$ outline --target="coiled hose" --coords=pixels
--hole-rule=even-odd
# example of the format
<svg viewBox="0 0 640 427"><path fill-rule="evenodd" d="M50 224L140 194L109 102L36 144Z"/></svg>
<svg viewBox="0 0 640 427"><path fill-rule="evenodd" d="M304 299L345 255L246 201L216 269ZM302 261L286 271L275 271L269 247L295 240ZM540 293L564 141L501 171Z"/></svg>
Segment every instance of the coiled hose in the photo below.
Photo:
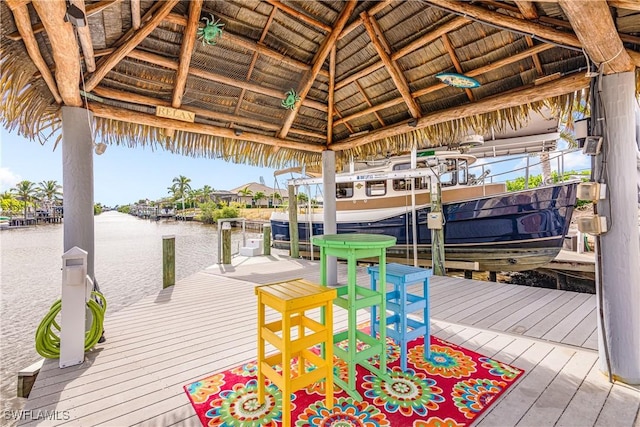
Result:
<svg viewBox="0 0 640 427"><path fill-rule="evenodd" d="M60 313L62 305L62 301L58 299L52 306L50 310L41 322L36 331L35 344L36 350L43 358L59 358L60 354L60 326L56 321L56 316ZM93 320L90 328L85 334L85 344L84 348L86 352L97 343L103 334L103 326L104 316L107 306L106 298L99 292L93 291L87 305L92 314ZM101 301L97 302L94 297Z"/></svg>

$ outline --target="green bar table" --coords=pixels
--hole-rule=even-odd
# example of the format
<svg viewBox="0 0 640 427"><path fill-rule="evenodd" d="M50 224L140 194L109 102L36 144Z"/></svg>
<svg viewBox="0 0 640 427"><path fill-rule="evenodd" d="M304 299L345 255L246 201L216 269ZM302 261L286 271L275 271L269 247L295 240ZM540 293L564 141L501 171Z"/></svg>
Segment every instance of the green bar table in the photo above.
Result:
<svg viewBox="0 0 640 427"><path fill-rule="evenodd" d="M333 256L347 260L348 272L348 285L337 288L337 297L333 304L348 310L348 330L334 334L334 344L348 339L348 347L346 351L334 345L334 354L344 360L348 367L348 382L335 376L334 381L354 399L362 402L362 397L356 390L356 364L360 365L376 375L384 378L388 377L386 363L386 333L385 328L380 328L380 333L378 338L357 330L357 310L366 308L376 305L380 305L380 324L386 324L386 309L385 286L381 286L375 291L369 288L357 285L357 259L377 257L379 261L379 266L381 277L386 277L386 248L395 245L396 237L376 234L336 234L316 236L312 237L312 243L320 247L321 273L321 284L327 287L327 256ZM377 368L367 361L375 356L379 356L380 364ZM357 344L358 340L367 344L368 348L357 352Z"/></svg>

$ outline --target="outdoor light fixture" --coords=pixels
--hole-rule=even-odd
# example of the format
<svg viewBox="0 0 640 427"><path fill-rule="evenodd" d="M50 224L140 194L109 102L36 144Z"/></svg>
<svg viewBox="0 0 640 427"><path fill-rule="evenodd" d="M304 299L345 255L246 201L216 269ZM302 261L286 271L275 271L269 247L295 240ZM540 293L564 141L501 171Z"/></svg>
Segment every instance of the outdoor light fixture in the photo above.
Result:
<svg viewBox="0 0 640 427"><path fill-rule="evenodd" d="M243 130L236 128L234 131L235 135L238 136L242 135L243 134Z"/></svg>
<svg viewBox="0 0 640 427"><path fill-rule="evenodd" d="M96 144L95 145L94 150L96 154L97 155L101 155L106 151L107 145L104 143L98 143Z"/></svg>
<svg viewBox="0 0 640 427"><path fill-rule="evenodd" d="M418 120L414 118L414 119L409 120L407 123L410 127L416 127L418 123Z"/></svg>
<svg viewBox="0 0 640 427"><path fill-rule="evenodd" d="M65 18L65 22L71 22L74 26L78 27L82 27L86 26L86 20L84 12L79 8L73 4L69 4L66 11Z"/></svg>
<svg viewBox="0 0 640 427"><path fill-rule="evenodd" d="M476 88L480 86L480 83L476 80L470 77L461 74L453 73L447 73L446 72L435 75L436 78L440 80L447 85L459 88Z"/></svg>

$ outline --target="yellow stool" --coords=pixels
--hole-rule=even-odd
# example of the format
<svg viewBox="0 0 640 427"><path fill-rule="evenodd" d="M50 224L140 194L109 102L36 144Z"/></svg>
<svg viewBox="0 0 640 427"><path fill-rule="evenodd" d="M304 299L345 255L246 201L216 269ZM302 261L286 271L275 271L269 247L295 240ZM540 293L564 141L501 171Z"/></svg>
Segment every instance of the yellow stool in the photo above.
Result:
<svg viewBox="0 0 640 427"><path fill-rule="evenodd" d="M282 392L282 426L289 426L291 415L291 394L324 378L325 382L325 407L333 408L333 301L337 295L336 290L321 286L302 279L296 279L288 281L258 286L254 289L258 299L258 403L264 404L265 377L272 381ZM305 311L317 308L324 309L324 324L305 316ZM280 313L281 319L265 324L265 309L266 305ZM318 344L323 344L325 351L324 359L309 349ZM268 342L280 352L265 357L265 346ZM297 375L292 378L291 363L292 358L297 358ZM317 368L305 373L305 361L312 363ZM273 368L279 363L282 367L282 375ZM292 339L292 328L297 326L297 334Z"/></svg>

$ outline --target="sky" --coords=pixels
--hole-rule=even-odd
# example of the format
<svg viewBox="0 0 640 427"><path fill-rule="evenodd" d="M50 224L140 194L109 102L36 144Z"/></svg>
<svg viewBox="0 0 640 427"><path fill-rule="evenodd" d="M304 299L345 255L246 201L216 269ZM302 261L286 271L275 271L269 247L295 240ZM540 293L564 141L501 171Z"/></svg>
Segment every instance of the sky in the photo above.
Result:
<svg viewBox="0 0 640 427"><path fill-rule="evenodd" d="M262 168L230 163L217 159L193 158L167 152L160 149L154 151L149 148L130 148L121 146L109 145L105 153L99 156L94 156L94 202L110 207L132 203L142 199L156 200L170 195L168 189L172 184L173 178L183 175L191 180L190 185L192 189L198 189L207 184L217 190L230 190L252 182L260 182L260 177L264 178L265 184L270 187L274 187L274 169ZM37 183L42 181L55 180L62 185L62 163L60 143L54 152L52 140L42 145L36 141L32 141L2 129L0 133L0 193L8 190L24 179ZM280 176L278 184L282 190L284 177Z"/></svg>
<svg viewBox="0 0 640 427"><path fill-rule="evenodd" d="M157 200L169 196L168 188L172 185L173 178L183 175L191 179L190 186L195 190L207 185L217 190L229 190L254 182L260 182L261 176L268 187L275 187L274 169L229 163L219 159L194 158L171 153L159 149L154 151L149 148L132 148L110 145L102 156L94 156L94 202L111 207L133 203L143 199ZM62 185L62 162L60 145L53 151L53 141L49 141L43 146L38 143L0 129L0 193L8 190L24 179L37 183L42 181L55 180ZM494 182L503 181L525 175L524 171L518 170L526 165L526 160L522 157L490 167L493 174L512 171L497 178ZM590 157L577 152L565 157L564 171L589 169ZM285 190L287 176L278 176L278 187ZM542 173L539 165L531 169L531 175ZM479 159L477 164L487 163L493 159ZM552 169L557 171L557 161L552 161ZM537 163L537 158L533 157L529 163ZM561 141L559 147L564 148Z"/></svg>

